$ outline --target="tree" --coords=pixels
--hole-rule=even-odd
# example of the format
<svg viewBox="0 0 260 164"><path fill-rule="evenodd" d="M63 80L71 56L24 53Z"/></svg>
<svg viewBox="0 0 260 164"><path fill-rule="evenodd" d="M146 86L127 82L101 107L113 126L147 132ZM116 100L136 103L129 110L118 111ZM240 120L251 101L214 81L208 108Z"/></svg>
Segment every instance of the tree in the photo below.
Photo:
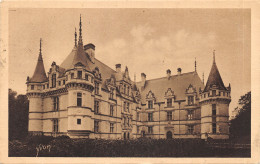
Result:
<svg viewBox="0 0 260 164"><path fill-rule="evenodd" d="M250 136L251 134L251 91L246 94L242 96L241 97L238 102L239 102L239 107L238 107L234 110L238 110L238 114L237 115L230 123L230 131L231 137L235 137Z"/></svg>
<svg viewBox="0 0 260 164"><path fill-rule="evenodd" d="M16 92L11 89L9 89L9 138L10 140L15 139L21 139L27 136L28 130L28 118L29 102L26 96L27 95L21 95L21 94L17 96L17 92Z"/></svg>

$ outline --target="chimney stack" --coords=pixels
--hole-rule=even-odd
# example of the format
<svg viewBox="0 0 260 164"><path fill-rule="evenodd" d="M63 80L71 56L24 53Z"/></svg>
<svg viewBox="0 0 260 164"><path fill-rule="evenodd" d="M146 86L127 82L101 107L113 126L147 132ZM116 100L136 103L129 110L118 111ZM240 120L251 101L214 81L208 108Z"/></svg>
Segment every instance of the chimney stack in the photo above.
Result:
<svg viewBox="0 0 260 164"><path fill-rule="evenodd" d="M144 87L145 87L146 75L145 73L141 73L141 86Z"/></svg>
<svg viewBox="0 0 260 164"><path fill-rule="evenodd" d="M167 69L166 73L167 75L168 80L169 79L171 75L171 70L169 69Z"/></svg>
<svg viewBox="0 0 260 164"><path fill-rule="evenodd" d="M177 69L178 75L182 75L181 74L182 69L180 68Z"/></svg>
<svg viewBox="0 0 260 164"><path fill-rule="evenodd" d="M117 73L121 72L121 64L117 64L115 65L116 67L116 71Z"/></svg>
<svg viewBox="0 0 260 164"><path fill-rule="evenodd" d="M141 73L141 79L142 81L146 81L146 74L145 73Z"/></svg>

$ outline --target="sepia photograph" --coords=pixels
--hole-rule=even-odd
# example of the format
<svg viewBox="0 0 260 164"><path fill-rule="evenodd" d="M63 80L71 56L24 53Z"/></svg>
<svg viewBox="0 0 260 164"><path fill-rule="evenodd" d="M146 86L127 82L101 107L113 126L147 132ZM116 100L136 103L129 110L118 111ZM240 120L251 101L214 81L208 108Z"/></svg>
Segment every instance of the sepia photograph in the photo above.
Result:
<svg viewBox="0 0 260 164"><path fill-rule="evenodd" d="M8 157L99 157L179 158L251 158L251 21L251 8L101 8L8 8L8 136Z"/></svg>

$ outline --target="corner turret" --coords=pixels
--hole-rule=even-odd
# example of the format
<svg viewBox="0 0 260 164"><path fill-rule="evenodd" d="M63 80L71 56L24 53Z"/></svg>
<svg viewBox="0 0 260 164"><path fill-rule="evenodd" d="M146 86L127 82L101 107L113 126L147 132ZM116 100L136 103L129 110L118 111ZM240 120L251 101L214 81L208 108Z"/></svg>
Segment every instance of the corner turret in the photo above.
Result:
<svg viewBox="0 0 260 164"><path fill-rule="evenodd" d="M201 115L201 138L206 139L204 138L210 137L214 139L228 139L229 137L229 104L231 101L230 93L230 89L225 87L217 67L215 60L215 49L213 52L213 63L207 82L203 92L200 93Z"/></svg>

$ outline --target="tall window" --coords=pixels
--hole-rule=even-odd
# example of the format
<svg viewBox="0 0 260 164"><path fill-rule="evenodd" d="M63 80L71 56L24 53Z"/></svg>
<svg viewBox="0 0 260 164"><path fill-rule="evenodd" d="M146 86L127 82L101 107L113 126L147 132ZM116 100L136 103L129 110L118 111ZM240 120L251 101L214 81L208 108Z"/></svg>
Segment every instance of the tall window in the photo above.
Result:
<svg viewBox="0 0 260 164"><path fill-rule="evenodd" d="M99 132L99 121L95 120L94 123L94 132Z"/></svg>
<svg viewBox="0 0 260 164"><path fill-rule="evenodd" d="M126 105L127 111L130 112L129 109L129 103L127 101Z"/></svg>
<svg viewBox="0 0 260 164"><path fill-rule="evenodd" d="M82 71L78 71L78 78L81 79L82 79Z"/></svg>
<svg viewBox="0 0 260 164"><path fill-rule="evenodd" d="M63 80L63 85L65 85L65 80Z"/></svg>
<svg viewBox="0 0 260 164"><path fill-rule="evenodd" d="M114 123L110 123L110 133L113 133L114 131Z"/></svg>
<svg viewBox="0 0 260 164"><path fill-rule="evenodd" d="M188 120L192 120L193 118L193 110L188 110Z"/></svg>
<svg viewBox="0 0 260 164"><path fill-rule="evenodd" d="M34 90L34 85L31 85L31 90Z"/></svg>
<svg viewBox="0 0 260 164"><path fill-rule="evenodd" d="M124 122L124 126L126 126L126 118L124 116L123 120Z"/></svg>
<svg viewBox="0 0 260 164"><path fill-rule="evenodd" d="M212 104L212 116L216 116L216 104Z"/></svg>
<svg viewBox="0 0 260 164"><path fill-rule="evenodd" d="M151 109L153 108L153 102L154 101L150 100L148 102L148 108Z"/></svg>
<svg viewBox="0 0 260 164"><path fill-rule="evenodd" d="M82 93L77 93L77 106L82 106Z"/></svg>
<svg viewBox="0 0 260 164"><path fill-rule="evenodd" d="M127 95L129 95L129 91L130 91L128 86L127 89Z"/></svg>
<svg viewBox="0 0 260 164"><path fill-rule="evenodd" d="M53 74L52 77L52 87L56 87L56 74Z"/></svg>
<svg viewBox="0 0 260 164"><path fill-rule="evenodd" d="M59 83L59 86L61 86L61 81L57 82Z"/></svg>
<svg viewBox="0 0 260 164"><path fill-rule="evenodd" d="M153 134L153 127L151 126L149 127L148 128L148 132L149 134Z"/></svg>
<svg viewBox="0 0 260 164"><path fill-rule="evenodd" d="M127 125L130 126L130 118L127 118Z"/></svg>
<svg viewBox="0 0 260 164"><path fill-rule="evenodd" d="M110 105L110 116L113 116L114 110L114 109L113 105Z"/></svg>
<svg viewBox="0 0 260 164"><path fill-rule="evenodd" d="M95 94L99 94L99 83L95 82Z"/></svg>
<svg viewBox="0 0 260 164"><path fill-rule="evenodd" d="M194 130L194 125L188 125L188 134L193 134Z"/></svg>
<svg viewBox="0 0 260 164"><path fill-rule="evenodd" d="M114 95L114 89L111 88L110 94L110 98L113 99Z"/></svg>
<svg viewBox="0 0 260 164"><path fill-rule="evenodd" d="M216 123L212 123L212 133L215 134L216 134Z"/></svg>
<svg viewBox="0 0 260 164"><path fill-rule="evenodd" d="M137 135L139 132L139 126L137 126Z"/></svg>
<svg viewBox="0 0 260 164"><path fill-rule="evenodd" d="M126 85L124 85L124 95L126 92Z"/></svg>
<svg viewBox="0 0 260 164"><path fill-rule="evenodd" d="M85 74L85 80L89 81L87 80L90 80L88 78L88 74Z"/></svg>
<svg viewBox="0 0 260 164"><path fill-rule="evenodd" d="M167 120L170 121L172 120L172 112L167 112Z"/></svg>
<svg viewBox="0 0 260 164"><path fill-rule="evenodd" d="M57 96L58 97L53 97L53 109L54 111L58 111L59 109L59 97Z"/></svg>
<svg viewBox="0 0 260 164"><path fill-rule="evenodd" d="M172 107L172 98L168 98L170 99L167 99L167 107Z"/></svg>
<svg viewBox="0 0 260 164"><path fill-rule="evenodd" d="M216 96L216 90L212 90L212 96Z"/></svg>
<svg viewBox="0 0 260 164"><path fill-rule="evenodd" d="M74 77L74 73L71 73L71 79L75 78Z"/></svg>
<svg viewBox="0 0 260 164"><path fill-rule="evenodd" d="M148 113L148 121L153 121L153 113Z"/></svg>
<svg viewBox="0 0 260 164"><path fill-rule="evenodd" d="M137 112L136 116L136 120L139 121L139 113Z"/></svg>
<svg viewBox="0 0 260 164"><path fill-rule="evenodd" d="M126 111L126 102L124 102L123 106L123 110Z"/></svg>
<svg viewBox="0 0 260 164"><path fill-rule="evenodd" d="M99 101L96 101L95 99L94 104L94 111L95 113L99 113Z"/></svg>
<svg viewBox="0 0 260 164"><path fill-rule="evenodd" d="M54 133L58 132L59 128L58 123L58 119L53 119L53 131Z"/></svg>
<svg viewBox="0 0 260 164"><path fill-rule="evenodd" d="M188 105L193 105L194 103L194 96L188 96Z"/></svg>

